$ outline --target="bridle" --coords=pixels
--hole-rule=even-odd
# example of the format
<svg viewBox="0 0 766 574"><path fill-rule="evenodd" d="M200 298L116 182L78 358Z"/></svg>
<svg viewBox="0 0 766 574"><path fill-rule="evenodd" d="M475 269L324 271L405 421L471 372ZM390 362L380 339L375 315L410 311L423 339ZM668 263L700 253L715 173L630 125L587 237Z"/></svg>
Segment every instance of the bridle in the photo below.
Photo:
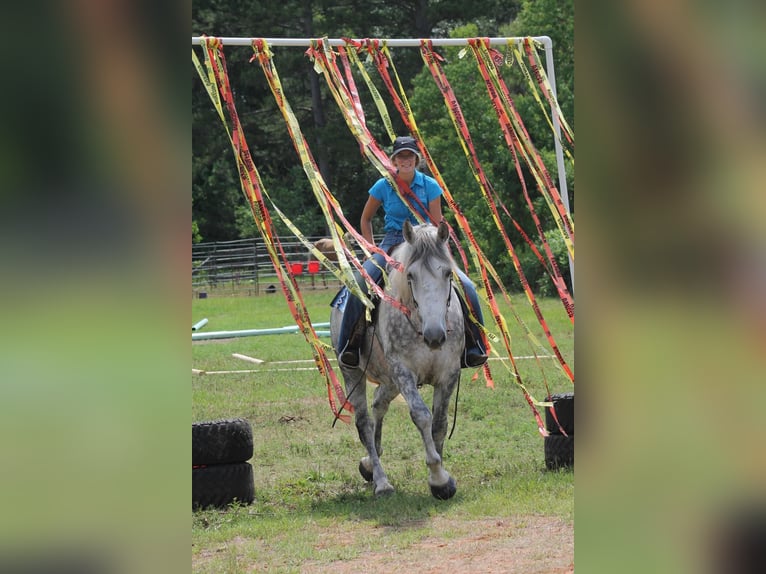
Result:
<svg viewBox="0 0 766 574"><path fill-rule="evenodd" d="M451 273L449 277L449 294L446 302L445 311L445 320L449 310L452 298L455 293L453 282L453 274ZM407 280L407 284L414 309L418 309L419 305L412 288L412 281L408 276ZM405 313L408 322L415 333L421 336L423 335L422 331L418 330L411 318L411 313ZM447 333L451 332L454 330L447 328Z"/></svg>

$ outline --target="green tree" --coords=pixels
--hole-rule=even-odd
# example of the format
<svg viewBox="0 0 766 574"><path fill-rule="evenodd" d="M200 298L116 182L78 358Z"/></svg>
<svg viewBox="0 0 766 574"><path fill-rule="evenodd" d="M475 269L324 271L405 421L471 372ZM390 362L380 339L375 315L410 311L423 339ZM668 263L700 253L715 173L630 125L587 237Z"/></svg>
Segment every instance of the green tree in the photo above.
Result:
<svg viewBox="0 0 766 574"><path fill-rule="evenodd" d="M531 30L545 19L545 11L533 2L479 0L466 5L459 0L378 2L309 0L289 0L278 4L252 3L239 0L194 0L192 8L193 35L264 37L372 37L381 38L509 35L514 25L525 29L524 34L547 34L553 37L560 97L571 96L573 65L567 64L563 46L572 46L557 37L573 29L571 3L543 2L556 22L555 29ZM225 49L236 104L254 160L270 196L307 235L325 234L325 223L259 66L248 62L252 52L247 48ZM330 94L301 49L274 47L275 61L287 97L315 156L319 169L352 223L357 223L370 185L379 174L362 156ZM205 241L232 239L252 235L255 231L246 201L242 196L236 166L226 134L197 76L193 71L193 216ZM417 104L416 116L448 182L478 232L498 254L503 249L461 151L440 95L420 86L433 81L422 73L422 61L417 49L391 49L402 82ZM492 111L483 94L483 86L470 56L460 60L457 49L443 51L450 61L448 73L465 108L482 161L495 188L512 211L527 227L529 215L515 203L520 187ZM357 77L369 127L380 143L387 143L386 134L369 95ZM526 87L512 83L525 115L535 108L520 97ZM403 125L390 102L388 104L396 131L403 132ZM574 108L571 99L561 102L566 114ZM552 161L552 150L540 146L547 161ZM529 119L533 130L542 131L538 119ZM467 22L473 22L472 28L460 28ZM380 82L374 80L388 100Z"/></svg>

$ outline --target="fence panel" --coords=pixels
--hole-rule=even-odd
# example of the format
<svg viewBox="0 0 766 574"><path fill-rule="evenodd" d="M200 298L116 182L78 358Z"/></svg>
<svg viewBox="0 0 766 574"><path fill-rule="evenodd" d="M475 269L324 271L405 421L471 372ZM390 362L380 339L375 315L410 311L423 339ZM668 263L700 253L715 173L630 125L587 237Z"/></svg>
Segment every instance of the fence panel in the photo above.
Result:
<svg viewBox="0 0 766 574"><path fill-rule="evenodd" d="M192 244L192 296L197 297L206 296L210 293L257 295L274 292L280 289L277 277L267 250L261 238ZM339 284L335 277L317 261L313 259L307 249L293 237L279 239L292 269L302 288L336 288ZM308 237L312 241L321 239Z"/></svg>

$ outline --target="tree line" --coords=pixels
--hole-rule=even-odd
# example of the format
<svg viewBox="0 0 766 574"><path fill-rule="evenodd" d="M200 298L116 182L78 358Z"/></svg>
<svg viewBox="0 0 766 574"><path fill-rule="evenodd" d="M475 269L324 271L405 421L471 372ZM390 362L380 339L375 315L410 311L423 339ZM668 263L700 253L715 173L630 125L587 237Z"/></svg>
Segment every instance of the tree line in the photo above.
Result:
<svg viewBox="0 0 766 574"><path fill-rule="evenodd" d="M565 118L572 124L574 105L574 12L572 0L477 0L466 4L460 0L426 1L364 1L289 0L279 3L244 2L240 0L194 0L192 10L192 35L259 37L408 38L522 36L546 35L552 37L558 100ZM268 194L305 235L325 235L327 226L258 63L249 63L251 48L224 46L228 70L238 112L255 163ZM322 175L352 224L357 224L369 189L380 174L365 160L324 82L300 47L273 47L274 59L288 101L296 115ZM416 48L389 48L424 139L452 194L469 220L475 235L505 282L512 288L519 285L513 267L461 147L441 95ZM192 241L220 241L257 236L253 218L241 192L236 166L226 132L192 66L192 138L193 144ZM444 59L443 66L464 113L479 159L500 201L531 238L537 236L514 165L473 56L457 47L436 48ZM557 172L553 138L548 123L515 62L507 55L501 71L533 141L555 181ZM545 273L506 215L503 224L518 253L532 285L544 292L550 288ZM523 175L538 213L565 270L567 258L563 242L557 239L552 217L527 170ZM384 149L390 149L387 133L361 77L355 76L369 128ZM369 71L385 100L396 132L407 133L374 68ZM573 167L566 166L571 208L574 194ZM279 234L291 234L280 220L275 220ZM382 219L375 222L376 233L382 230ZM445 216L454 225L451 213L445 208Z"/></svg>

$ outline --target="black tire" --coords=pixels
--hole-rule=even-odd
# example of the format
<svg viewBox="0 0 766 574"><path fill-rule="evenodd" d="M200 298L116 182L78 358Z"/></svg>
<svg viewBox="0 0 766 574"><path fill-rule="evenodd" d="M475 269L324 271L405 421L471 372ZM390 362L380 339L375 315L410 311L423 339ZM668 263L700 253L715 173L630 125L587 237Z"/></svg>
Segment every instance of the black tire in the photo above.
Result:
<svg viewBox="0 0 766 574"><path fill-rule="evenodd" d="M554 406L545 409L545 420L546 428L550 434L559 435L563 434L553 417L551 410L555 408L555 413L559 423L568 436L574 435L574 392L569 393L564 393L551 395L548 400L553 402Z"/></svg>
<svg viewBox="0 0 766 574"><path fill-rule="evenodd" d="M550 435L544 438L544 447L546 468L550 470L554 470L562 468L574 468L574 436L554 435Z"/></svg>
<svg viewBox="0 0 766 574"><path fill-rule="evenodd" d="M192 428L192 466L236 463L248 461L253 455L253 438L251 425L243 418L193 423Z"/></svg>
<svg viewBox="0 0 766 574"><path fill-rule="evenodd" d="M194 510L211 507L222 508L235 501L245 504L251 504L254 499L254 486L253 469L250 463L241 463L216 465L193 468L192 486L193 506Z"/></svg>

